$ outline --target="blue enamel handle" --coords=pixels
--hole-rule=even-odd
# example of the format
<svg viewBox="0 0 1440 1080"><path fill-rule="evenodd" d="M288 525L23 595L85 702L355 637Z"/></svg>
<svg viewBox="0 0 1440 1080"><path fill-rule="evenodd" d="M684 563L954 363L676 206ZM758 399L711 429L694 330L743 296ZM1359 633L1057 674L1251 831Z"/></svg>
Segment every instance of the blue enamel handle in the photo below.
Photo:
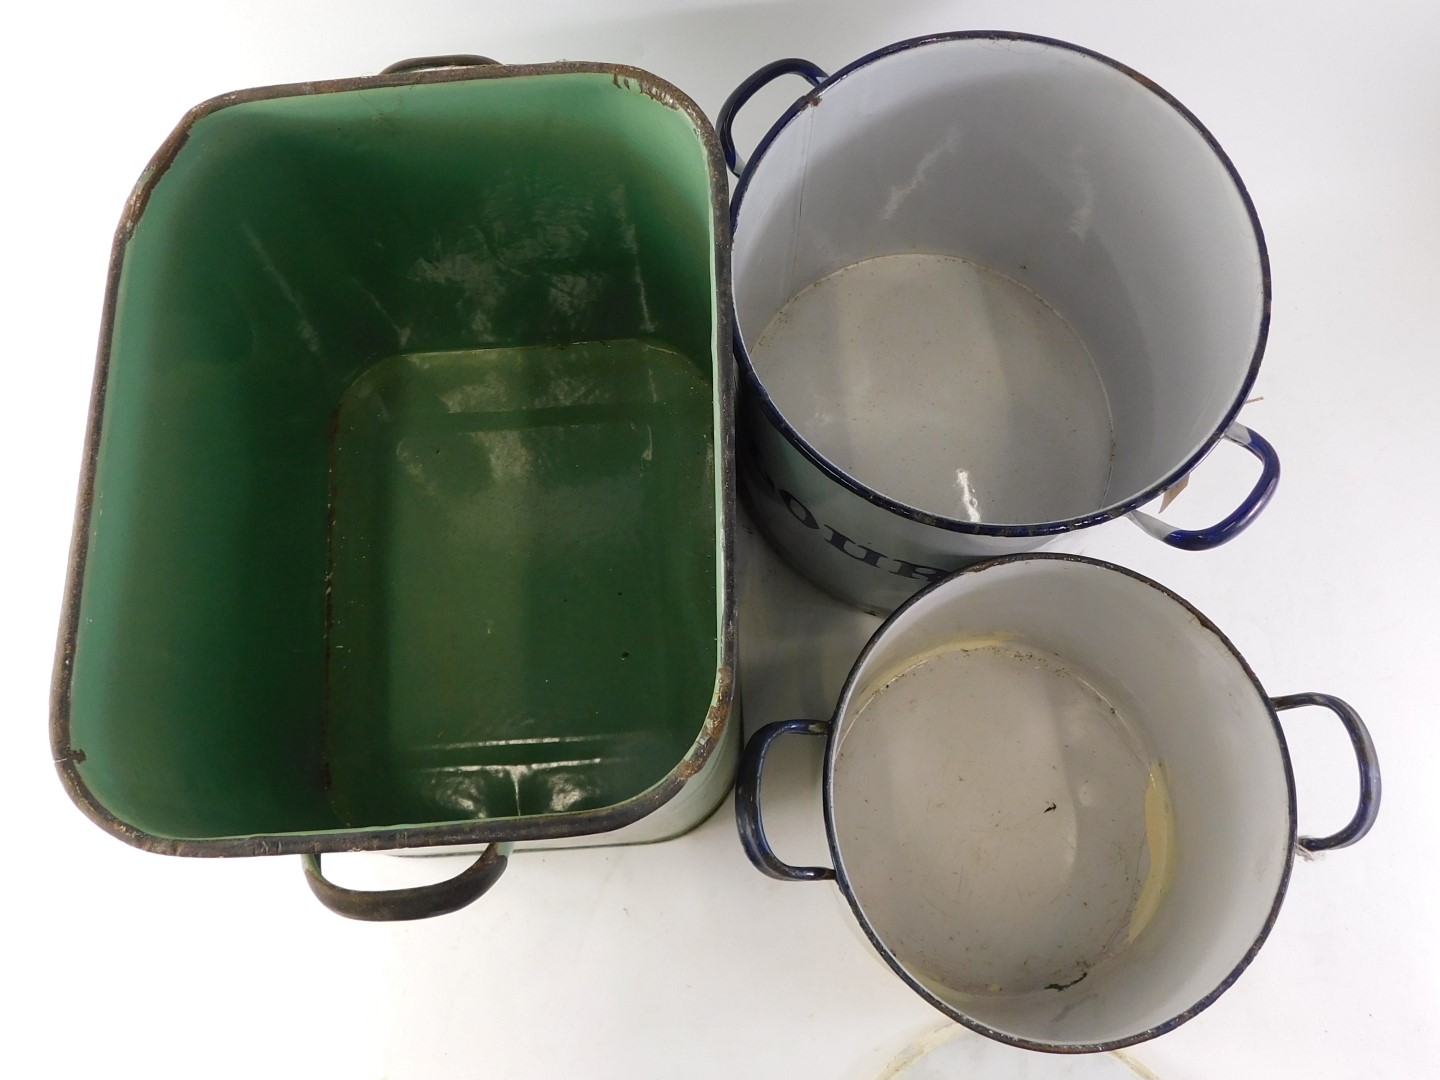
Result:
<svg viewBox="0 0 1440 1080"><path fill-rule="evenodd" d="M1375 746L1366 726L1353 708L1341 699L1330 695L1310 692L1271 699L1277 712L1303 706L1316 706L1327 708L1339 718L1351 741L1359 767L1360 783L1358 806L1350 822L1335 833L1324 837L1300 837L1297 842L1302 849L1310 853L1353 845L1370 831L1378 815L1381 796L1381 779Z"/></svg>
<svg viewBox="0 0 1440 1080"><path fill-rule="evenodd" d="M825 867L797 867L783 862L773 853L764 830L759 803L762 772L770 745L778 736L789 733L824 735L829 731L829 723L798 719L770 723L754 734L746 746L736 782L735 804L737 825L742 845L751 862L763 873L778 880L807 881L834 879L835 870Z"/></svg>
<svg viewBox="0 0 1440 1080"><path fill-rule="evenodd" d="M1172 546L1186 550L1206 550L1224 544L1238 535L1253 522L1274 495L1280 476L1280 464L1278 456L1272 445L1257 433L1237 422L1232 422L1222 437L1247 449L1259 459L1262 465L1261 476L1251 491L1233 512L1214 526L1198 530L1175 529L1154 516L1137 510L1130 514L1131 519L1148 533Z"/></svg>
<svg viewBox="0 0 1440 1080"><path fill-rule="evenodd" d="M813 62L799 58L786 58L765 65L740 83L723 104L718 117L717 128L726 164L738 179L745 170L745 163L738 158L735 148L732 127L735 116L754 94L778 77L788 74L799 74L815 88L829 76Z"/></svg>

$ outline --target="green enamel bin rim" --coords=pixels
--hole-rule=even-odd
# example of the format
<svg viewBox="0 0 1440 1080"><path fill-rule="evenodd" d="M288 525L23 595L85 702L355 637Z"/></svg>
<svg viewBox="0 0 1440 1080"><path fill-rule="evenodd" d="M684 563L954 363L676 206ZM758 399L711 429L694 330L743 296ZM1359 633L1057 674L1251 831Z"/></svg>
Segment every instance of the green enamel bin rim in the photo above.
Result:
<svg viewBox="0 0 1440 1080"><path fill-rule="evenodd" d="M735 464L733 417L736 379L731 354L732 330L728 182L716 131L692 99L673 85L644 70L622 65L575 61L527 65L488 64L475 59L470 65L392 71L371 76L250 88L217 96L192 108L152 157L127 201L115 234L108 271L51 692L50 733L53 758L63 786L77 806L102 829L134 846L157 853L188 856L242 856L385 850L546 840L610 833L647 817L678 795L720 748L734 717L736 638L734 563ZM606 75L687 116L706 154L711 194L715 304L713 392L716 404L719 481L715 511L718 547L719 657L712 700L691 748L663 779L635 797L604 808L566 813L419 825L201 839L178 839L154 835L117 818L95 798L76 768L85 755L71 744L70 714L72 672L88 548L111 347L121 272L127 246L152 192L200 120L223 109L248 102L388 87L570 74Z"/></svg>

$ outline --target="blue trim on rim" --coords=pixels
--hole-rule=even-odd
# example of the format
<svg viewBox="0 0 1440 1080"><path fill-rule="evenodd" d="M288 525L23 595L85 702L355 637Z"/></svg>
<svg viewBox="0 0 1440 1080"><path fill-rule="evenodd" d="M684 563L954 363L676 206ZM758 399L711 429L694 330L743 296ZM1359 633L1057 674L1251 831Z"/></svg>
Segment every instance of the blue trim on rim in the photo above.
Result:
<svg viewBox="0 0 1440 1080"><path fill-rule="evenodd" d="M876 630L856 658L840 692L829 724L822 775L822 799L826 835L837 883L859 925L880 956L908 987L940 1012L973 1031L1009 1045L1033 1051L1067 1054L1108 1052L1148 1041L1175 1029L1214 1003L1252 962L1272 930L1285 897L1297 848L1297 807L1295 779L1285 737L1275 707L1243 655L1209 618L1178 594L1142 574L1110 562L1071 554L1031 552L997 558L965 567L918 592L898 607ZM855 689L857 676L866 658L903 612L957 578L1002 565L1031 561L1049 561L1079 563L1117 572L1158 591L1186 609L1202 628L1215 636L1237 662L1268 711L1280 755L1287 791L1288 830L1284 861L1273 904L1253 943L1219 985L1197 1002L1165 1022L1128 1037L1095 1043L1047 1043L1016 1036L994 1029L946 1003L916 979L877 936L853 892L837 842L833 806L833 784L838 751L839 719Z"/></svg>
<svg viewBox="0 0 1440 1080"><path fill-rule="evenodd" d="M1250 364L1233 402L1215 430L1187 460L1154 485L1121 504L1075 518L1049 522L1013 525L978 523L932 514L891 498L857 481L824 457L785 419L756 373L744 343L738 313L734 321L734 354L744 382L754 391L767 418L801 454L831 480L874 505L909 520L948 531L974 535L1017 538L1055 535L1100 524L1122 517L1159 496L1196 467L1235 420L1256 379L1268 337L1272 300L1270 264L1265 239L1254 204L1231 159L1200 120L1170 93L1130 67L1094 50L1045 36L1005 31L958 31L911 38L875 50L836 71L808 93L797 99L774 123L759 144L740 177L731 202L732 251L738 216L751 178L775 139L797 114L819 101L829 88L878 59L927 45L964 40L1012 41L1051 46L1097 60L1125 75L1169 105L1196 130L1231 178L1249 218L1255 238L1263 293L1261 316ZM742 88L761 73L757 72L741 84Z"/></svg>

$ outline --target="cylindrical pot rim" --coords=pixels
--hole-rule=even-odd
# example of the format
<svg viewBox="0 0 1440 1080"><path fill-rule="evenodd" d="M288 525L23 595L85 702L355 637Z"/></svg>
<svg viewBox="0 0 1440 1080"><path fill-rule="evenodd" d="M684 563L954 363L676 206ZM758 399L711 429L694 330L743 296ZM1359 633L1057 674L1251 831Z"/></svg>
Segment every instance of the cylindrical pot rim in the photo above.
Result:
<svg viewBox="0 0 1440 1080"><path fill-rule="evenodd" d="M1175 485L1201 462L1234 422L1255 381L1266 346L1271 312L1271 278L1267 246L1254 204L1234 164L1212 134L1188 108L1160 86L1133 69L1097 51L1057 39L1020 32L988 30L939 33L903 40L870 52L828 76L791 104L764 135L740 176L731 203L731 232L733 240L751 178L780 133L804 110L818 103L829 89L880 59L926 46L962 40L1016 41L1062 49L1108 65L1163 101L1193 127L1224 168L1242 202L1254 233L1262 292L1260 316L1253 351L1244 376L1222 418L1194 452L1157 481L1123 502L1075 517L1034 523L1006 524L977 522L934 514L888 496L853 477L821 454L783 415L756 372L747 349L738 318L734 319L734 350L744 390L755 396L768 421L817 469L850 492L876 506L908 520L956 533L1015 538L1050 536L1100 524L1129 514Z"/></svg>
<svg viewBox="0 0 1440 1080"><path fill-rule="evenodd" d="M1352 845L1366 835L1378 817L1382 782L1375 748L1361 717L1343 700L1324 693L1300 693L1271 698L1234 644L1202 613L1182 597L1141 574L1109 562L1070 554L1024 553L978 563L954 573L905 601L874 633L853 663L829 720L790 719L769 723L751 735L737 779L735 809L740 839L750 861L762 873L782 881L836 881L862 931L887 965L919 996L948 1017L978 1033L1017 1048L1054 1053L1090 1053L1108 1051L1146 1041L1178 1027L1209 1006L1234 983L1266 941L1285 896L1296 851L1311 853ZM908 970L867 917L841 854L835 811L840 742L853 717L848 716L865 669L873 654L927 615L924 611L899 624L914 606L946 600L937 596L974 575L1032 563L1080 564L1074 569L1120 576L1153 591L1171 616L1184 617L1187 637L1230 662L1225 688L1244 697L1247 684L1266 712L1284 786L1284 804L1277 798L1271 803L1274 843L1284 845L1274 852L1274 877L1254 894L1249 918L1257 921L1253 937L1238 931L1205 977L1217 983L1161 1021L1120 1036L1089 1041L1021 1035L1003 1031L939 997ZM1352 745L1361 778L1355 814L1344 827L1326 836L1298 835L1296 789L1292 765L1278 713L1303 706L1325 707L1343 724ZM823 736L826 744L822 768L822 802L830 866L794 866L773 852L763 826L760 797L765 760L771 743L785 733ZM1246 734L1264 740L1258 713L1252 713ZM1266 889L1276 890L1260 919ZM1268 765L1263 782L1279 783ZM842 792L848 800L854 785ZM1277 817L1284 812L1284 830Z"/></svg>
<svg viewBox="0 0 1440 1080"><path fill-rule="evenodd" d="M1036 552L1003 557L966 567L912 596L885 620L858 654L837 699L826 740L822 779L823 810L827 843L837 884L865 935L890 968L917 994L949 1017L983 1035L1023 1049L1061 1053L1105 1052L1147 1041L1176 1028L1206 1008L1228 989L1249 965L1269 935L1287 891L1298 834L1296 788L1290 757L1279 718L1265 689L1242 654L1209 618L1178 594L1146 576L1113 563L1077 555ZM991 1027L946 1003L909 973L874 930L851 887L837 841L834 814L834 779L839 747L840 717L848 708L866 659L902 614L951 581L1003 565L1040 561L1084 564L1121 574L1153 589L1182 607L1197 622L1199 630L1213 635L1236 662L1267 711L1283 767L1288 818L1286 852L1275 898L1251 945L1220 984L1182 1012L1153 1027L1127 1037L1096 1043L1052 1043L1011 1035Z"/></svg>

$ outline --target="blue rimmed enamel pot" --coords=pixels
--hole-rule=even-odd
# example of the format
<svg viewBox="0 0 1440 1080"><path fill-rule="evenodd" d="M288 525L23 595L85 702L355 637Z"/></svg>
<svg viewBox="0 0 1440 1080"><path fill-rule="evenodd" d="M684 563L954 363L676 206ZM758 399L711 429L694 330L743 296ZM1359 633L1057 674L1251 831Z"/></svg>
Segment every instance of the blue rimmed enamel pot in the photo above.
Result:
<svg viewBox="0 0 1440 1080"><path fill-rule="evenodd" d="M1374 746L1359 715L1339 698L1312 693L1271 698L1235 647L1201 612L1153 581L1110 564L1072 555L1032 553L977 564L925 589L894 611L860 653L828 722L799 719L771 723L751 737L736 786L739 834L753 864L781 880L835 880L874 950L915 992L948 1016L985 1035L1025 1049L1089 1053L1132 1045L1171 1030L1214 1002L1248 966L1275 924L1296 854L1350 846L1369 832L1379 810L1380 775ZM824 737L823 810L832 868L789 866L774 853L761 824L761 781L768 748L787 732ZM1350 822L1332 836L1298 836L1295 782L1279 713L1303 706L1327 708L1348 732L1359 766L1358 806Z"/></svg>
<svg viewBox="0 0 1440 1080"><path fill-rule="evenodd" d="M830 593L881 614L948 571L981 559L1088 539L1094 528L1125 517L1173 547L1209 549L1237 535L1263 509L1278 483L1279 461L1267 442L1235 420L1261 364L1269 320L1270 288L1266 248L1254 207L1232 163L1196 117L1154 83L1105 56L1062 42L1015 33L969 32L914 39L879 50L829 76L807 60L779 60L746 79L726 103L718 124L729 162L740 178L732 203L736 351L743 382L740 424L743 482L757 523L789 562ZM1200 531L1174 529L1140 508L1181 482L1222 439L1244 446L1262 462L1258 481L1224 520ZM812 87L771 127L746 165L737 158L731 127L736 113L756 91L784 73L801 75Z"/></svg>

